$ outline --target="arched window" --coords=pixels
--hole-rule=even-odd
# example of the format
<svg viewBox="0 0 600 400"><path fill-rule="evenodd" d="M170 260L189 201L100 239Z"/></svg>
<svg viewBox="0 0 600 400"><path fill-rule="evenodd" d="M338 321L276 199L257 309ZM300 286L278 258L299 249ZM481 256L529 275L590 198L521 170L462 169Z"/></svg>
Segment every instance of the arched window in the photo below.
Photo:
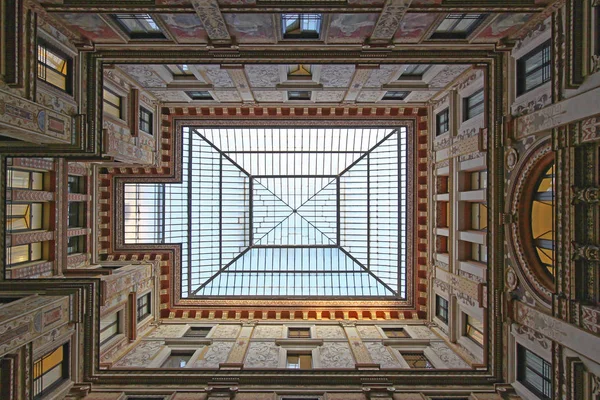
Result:
<svg viewBox="0 0 600 400"><path fill-rule="evenodd" d="M554 279L554 179L554 162L552 162L544 171L538 179L534 191L532 198L531 213L531 230L533 242L539 261L549 275Z"/></svg>

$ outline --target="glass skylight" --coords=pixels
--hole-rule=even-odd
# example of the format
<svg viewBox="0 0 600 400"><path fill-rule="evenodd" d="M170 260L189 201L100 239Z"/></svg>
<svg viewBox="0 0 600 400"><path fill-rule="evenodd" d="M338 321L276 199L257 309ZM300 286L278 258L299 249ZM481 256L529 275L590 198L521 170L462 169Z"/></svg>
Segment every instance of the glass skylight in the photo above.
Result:
<svg viewBox="0 0 600 400"><path fill-rule="evenodd" d="M231 296L259 296L379 297L404 298L406 283L406 172L407 146L406 129L268 128L243 129L225 128L183 128L182 184L125 184L125 243L182 243L181 270L182 297Z"/></svg>

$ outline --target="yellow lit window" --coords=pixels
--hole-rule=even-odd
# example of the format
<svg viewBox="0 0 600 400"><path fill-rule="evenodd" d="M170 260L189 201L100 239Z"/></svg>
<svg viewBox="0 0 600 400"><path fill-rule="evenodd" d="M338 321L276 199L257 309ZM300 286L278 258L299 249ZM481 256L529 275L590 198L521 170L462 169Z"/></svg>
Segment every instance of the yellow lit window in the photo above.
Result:
<svg viewBox="0 0 600 400"><path fill-rule="evenodd" d="M544 173L537 184L533 198L531 213L531 226L533 239L538 257L550 275L554 276L554 193L553 189L554 167L553 163Z"/></svg>
<svg viewBox="0 0 600 400"><path fill-rule="evenodd" d="M388 338L406 338L410 337L406 331L402 328L383 328L384 333L385 333Z"/></svg>
<svg viewBox="0 0 600 400"><path fill-rule="evenodd" d="M487 205L480 203L471 203L471 230L487 230L487 220L488 216L487 211Z"/></svg>
<svg viewBox="0 0 600 400"><path fill-rule="evenodd" d="M311 337L310 332L310 328L288 328L288 338L309 338Z"/></svg>
<svg viewBox="0 0 600 400"><path fill-rule="evenodd" d="M33 391L34 399L43 398L49 392L57 386L64 380L68 378L69 371L68 362L68 352L67 345L64 345L47 354L34 362L33 371Z"/></svg>
<svg viewBox="0 0 600 400"><path fill-rule="evenodd" d="M312 358L311 354L288 353L287 358L287 363L286 367L290 369L312 369Z"/></svg>
<svg viewBox="0 0 600 400"><path fill-rule="evenodd" d="M39 190L43 190L44 175L40 172L20 170L9 169L8 174L7 185L12 188L21 189Z"/></svg>
<svg viewBox="0 0 600 400"><path fill-rule="evenodd" d="M411 368L418 368L433 369L433 366L423 353L419 352L409 352L405 353L402 353L402 356L409 366Z"/></svg>
<svg viewBox="0 0 600 400"><path fill-rule="evenodd" d="M483 323L477 319L471 316L465 314L465 335L476 343L480 346L483 346L484 340L483 331L484 333Z"/></svg>
<svg viewBox="0 0 600 400"><path fill-rule="evenodd" d="M471 246L472 246L471 259L478 262L487 263L488 260L487 255L487 246L475 243L472 243Z"/></svg>
<svg viewBox="0 0 600 400"><path fill-rule="evenodd" d="M33 203L29 204L7 204L7 231L35 230L42 229L43 203Z"/></svg>
<svg viewBox="0 0 600 400"><path fill-rule="evenodd" d="M40 260L42 257L42 242L37 242L24 245L14 246L7 248L7 264L10 265Z"/></svg>
<svg viewBox="0 0 600 400"><path fill-rule="evenodd" d="M38 45L38 78L43 81L64 91L68 92L70 89L70 59L49 48L46 44L42 43Z"/></svg>
<svg viewBox="0 0 600 400"><path fill-rule="evenodd" d="M483 189L487 188L487 171L476 171L470 173L470 190L476 190Z"/></svg>
<svg viewBox="0 0 600 400"><path fill-rule="evenodd" d="M310 77L312 76L311 69L311 65L303 64L296 64L291 66L290 65L288 72L288 77Z"/></svg>

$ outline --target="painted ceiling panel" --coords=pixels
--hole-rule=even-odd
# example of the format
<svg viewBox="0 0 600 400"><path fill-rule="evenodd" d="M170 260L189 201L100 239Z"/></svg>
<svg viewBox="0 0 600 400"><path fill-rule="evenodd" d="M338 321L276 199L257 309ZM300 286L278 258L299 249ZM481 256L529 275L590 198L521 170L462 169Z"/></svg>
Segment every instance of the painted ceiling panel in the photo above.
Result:
<svg viewBox="0 0 600 400"><path fill-rule="evenodd" d="M58 14L66 23L86 37L91 40L98 43L123 43L125 42L98 14L84 13L63 13Z"/></svg>
<svg viewBox="0 0 600 400"><path fill-rule="evenodd" d="M234 36L238 43L276 43L276 38L273 17L271 14L225 14L224 18L227 24L230 35Z"/></svg>
<svg viewBox="0 0 600 400"><path fill-rule="evenodd" d="M363 43L366 38L371 34L379 16L378 14L332 14L328 34L328 43Z"/></svg>
<svg viewBox="0 0 600 400"><path fill-rule="evenodd" d="M367 81L363 87L380 87L385 84L389 83L392 78L392 75L399 69L399 65L381 65L380 68L372 71L371 72Z"/></svg>
<svg viewBox="0 0 600 400"><path fill-rule="evenodd" d="M323 65L321 71L320 83L321 83L326 87L347 87L350 83L352 79L355 69L355 65Z"/></svg>
<svg viewBox="0 0 600 400"><path fill-rule="evenodd" d="M124 64L119 67L127 73L136 80L144 87L166 87L166 83L159 77L151 66L147 65L138 65Z"/></svg>
<svg viewBox="0 0 600 400"><path fill-rule="evenodd" d="M216 65L203 65L198 68L205 71L211 83L216 87L235 87L234 83L231 79L227 71L223 69Z"/></svg>
<svg viewBox="0 0 600 400"><path fill-rule="evenodd" d="M433 13L406 13L399 27L394 36L394 41L396 42L415 43L420 41L430 26L436 19L440 15Z"/></svg>
<svg viewBox="0 0 600 400"><path fill-rule="evenodd" d="M254 94L255 99L260 102L280 102L284 101L284 94L287 92L281 91L255 91Z"/></svg>
<svg viewBox="0 0 600 400"><path fill-rule="evenodd" d="M194 14L160 14L160 16L168 26L170 31L176 38L179 43L206 43L208 38L207 33L198 17Z"/></svg>
<svg viewBox="0 0 600 400"><path fill-rule="evenodd" d="M280 78L279 65L246 65L245 68L247 77L251 87L266 88L273 88L280 82Z"/></svg>
<svg viewBox="0 0 600 400"><path fill-rule="evenodd" d="M182 91L151 91L152 94L157 97L160 101L167 102L188 102L192 100Z"/></svg>
<svg viewBox="0 0 600 400"><path fill-rule="evenodd" d="M357 99L358 102L374 102L378 100L382 96L384 92L380 91L374 91L362 90Z"/></svg>
<svg viewBox="0 0 600 400"><path fill-rule="evenodd" d="M517 31L534 15L532 14L501 14L496 17L493 22L481 31L474 41L479 42L494 42Z"/></svg>
<svg viewBox="0 0 600 400"><path fill-rule="evenodd" d="M468 65L449 65L437 75L430 81L430 86L435 87L443 88L450 83L469 67Z"/></svg>
<svg viewBox="0 0 600 400"><path fill-rule="evenodd" d="M238 92L236 91L215 91L216 98L221 102L241 102L242 100Z"/></svg>
<svg viewBox="0 0 600 400"><path fill-rule="evenodd" d="M336 103L341 102L344 98L345 92L343 91L319 91L315 93L315 101L318 102L331 102Z"/></svg>

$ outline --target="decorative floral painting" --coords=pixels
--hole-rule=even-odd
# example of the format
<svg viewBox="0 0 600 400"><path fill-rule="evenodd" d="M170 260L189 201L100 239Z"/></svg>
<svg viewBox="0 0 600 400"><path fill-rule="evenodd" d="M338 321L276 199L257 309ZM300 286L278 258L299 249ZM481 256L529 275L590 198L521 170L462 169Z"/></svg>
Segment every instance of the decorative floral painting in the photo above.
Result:
<svg viewBox="0 0 600 400"><path fill-rule="evenodd" d="M169 29L176 38L178 42L185 43L206 43L208 36L199 18L194 14L161 14L160 16L169 27Z"/></svg>
<svg viewBox="0 0 600 400"><path fill-rule="evenodd" d="M372 32L379 16L378 14L332 14L328 35L328 41L331 43L362 43Z"/></svg>
<svg viewBox="0 0 600 400"><path fill-rule="evenodd" d="M123 43L124 41L98 14L86 13L64 13L59 15L66 23L80 32L89 39L98 43Z"/></svg>
<svg viewBox="0 0 600 400"><path fill-rule="evenodd" d="M227 24L229 32L235 38L238 43L275 43L276 41L273 17L271 14L225 14L224 18Z"/></svg>

